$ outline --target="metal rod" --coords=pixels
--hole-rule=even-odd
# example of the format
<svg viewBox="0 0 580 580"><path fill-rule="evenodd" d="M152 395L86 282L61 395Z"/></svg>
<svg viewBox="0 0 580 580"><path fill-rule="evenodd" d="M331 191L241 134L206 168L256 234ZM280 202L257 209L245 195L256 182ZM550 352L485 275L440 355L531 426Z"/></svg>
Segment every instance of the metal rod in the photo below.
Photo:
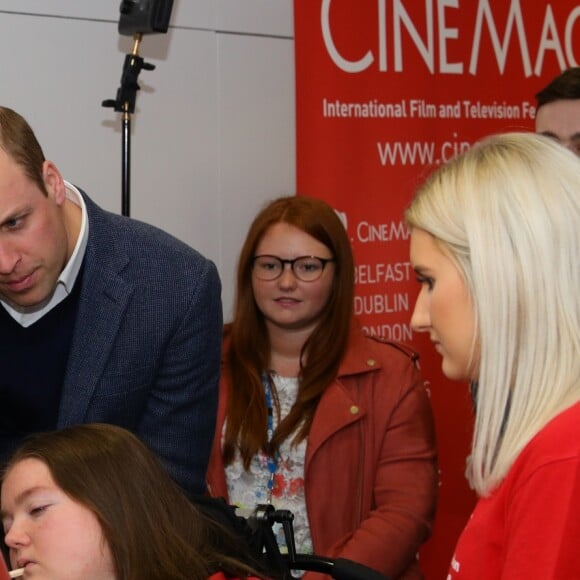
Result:
<svg viewBox="0 0 580 580"><path fill-rule="evenodd" d="M130 199L131 161L131 120L130 103L126 101L123 105L123 115L122 124L123 128L122 153L122 215L126 216L130 216ZM132 47L131 56L138 56L140 44L142 40L142 33L136 33L133 38L134 42Z"/></svg>
<svg viewBox="0 0 580 580"><path fill-rule="evenodd" d="M122 126L123 131L122 132L122 215L126 216L130 216L130 182L131 142L131 116L129 112L123 113Z"/></svg>

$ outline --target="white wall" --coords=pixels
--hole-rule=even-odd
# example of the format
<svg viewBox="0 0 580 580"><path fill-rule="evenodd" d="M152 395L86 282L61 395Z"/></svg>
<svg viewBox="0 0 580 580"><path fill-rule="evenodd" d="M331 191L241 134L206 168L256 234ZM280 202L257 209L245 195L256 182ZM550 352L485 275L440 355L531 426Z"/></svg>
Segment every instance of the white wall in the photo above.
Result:
<svg viewBox="0 0 580 580"><path fill-rule="evenodd" d="M139 54L157 67L154 71L141 71L131 141L131 216L162 227L215 261L222 279L225 317L230 318L237 255L251 219L265 200L295 191L295 113L292 0L174 0L169 33L143 36ZM119 0L1 0L0 9L0 103L18 110L31 123L47 156L57 164L66 178L78 185L106 209L121 213L122 122L120 114L101 106L102 100L114 98L119 87L125 54L132 52L133 38L118 35Z"/></svg>

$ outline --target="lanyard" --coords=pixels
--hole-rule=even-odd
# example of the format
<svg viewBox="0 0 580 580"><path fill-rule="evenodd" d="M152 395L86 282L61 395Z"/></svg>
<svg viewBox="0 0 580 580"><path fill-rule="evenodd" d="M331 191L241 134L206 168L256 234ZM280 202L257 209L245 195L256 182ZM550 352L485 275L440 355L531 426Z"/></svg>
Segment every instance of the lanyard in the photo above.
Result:
<svg viewBox="0 0 580 580"><path fill-rule="evenodd" d="M267 437L268 443L271 442L274 433L273 418L273 409L271 385L270 384L271 378L269 374L263 371L262 376L262 381L264 386L267 409ZM267 453L267 466L269 474L269 477L267 485L267 503L271 505L272 499L272 494L274 486L274 478L277 470L279 454L277 452L274 457Z"/></svg>

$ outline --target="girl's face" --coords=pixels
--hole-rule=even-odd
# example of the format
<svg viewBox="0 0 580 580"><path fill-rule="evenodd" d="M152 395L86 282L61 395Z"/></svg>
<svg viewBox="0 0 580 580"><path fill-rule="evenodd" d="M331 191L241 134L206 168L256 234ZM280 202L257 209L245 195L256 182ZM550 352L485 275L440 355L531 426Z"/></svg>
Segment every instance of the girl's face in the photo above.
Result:
<svg viewBox="0 0 580 580"><path fill-rule="evenodd" d="M252 276L252 285L254 297L259 309L263 314L270 330L304 331L311 332L315 327L321 314L331 295L334 277L334 264L330 262L325 265L320 277L313 281L305 282L296 277L289 264L284 265L281 275L274 280L266 281L258 278L254 268ZM310 256L326 259L334 258L329 248L308 234L292 225L281 222L275 224L268 229L256 248L255 256L267 255L275 256L284 260L292 260L299 257Z"/></svg>
<svg viewBox="0 0 580 580"><path fill-rule="evenodd" d="M452 260L440 249L432 235L420 229L414 227L411 233L410 260L421 286L412 317L411 326L415 332L428 332L436 350L442 355L442 371L449 378L459 380L476 380L479 357L477 343L472 354L475 331L475 319L474 308L469 291L459 271Z"/></svg>
<svg viewBox="0 0 580 580"><path fill-rule="evenodd" d="M2 518L6 544L9 548L12 568L25 568L24 578L36 578L44 580L115 580L113 560L96 515L85 506L72 499L56 485L47 466L40 460L29 458L16 463L5 476L1 491Z"/></svg>

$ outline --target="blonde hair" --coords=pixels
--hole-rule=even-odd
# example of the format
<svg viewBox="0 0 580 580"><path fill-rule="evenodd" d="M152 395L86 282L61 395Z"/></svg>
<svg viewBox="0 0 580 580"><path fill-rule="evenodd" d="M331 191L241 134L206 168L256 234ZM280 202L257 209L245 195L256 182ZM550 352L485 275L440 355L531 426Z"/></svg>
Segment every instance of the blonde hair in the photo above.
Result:
<svg viewBox="0 0 580 580"><path fill-rule="evenodd" d="M511 133L487 138L433 174L420 189L405 215L410 227L422 229L434 236L455 262L466 282L475 305L477 338L480 344L479 374L475 398L476 416L468 474L470 482L480 495L486 495L500 483L523 448L554 416L580 399L580 268L580 160L565 148L540 135Z"/></svg>

